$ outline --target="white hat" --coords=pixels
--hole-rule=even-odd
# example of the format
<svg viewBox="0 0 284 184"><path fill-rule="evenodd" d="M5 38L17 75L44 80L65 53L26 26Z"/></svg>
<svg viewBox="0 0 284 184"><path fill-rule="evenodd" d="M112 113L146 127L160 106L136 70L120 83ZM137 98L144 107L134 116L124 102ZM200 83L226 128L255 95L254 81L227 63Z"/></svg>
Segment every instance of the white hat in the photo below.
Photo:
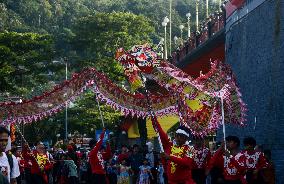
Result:
<svg viewBox="0 0 284 184"><path fill-rule="evenodd" d="M189 137L189 133L188 133L184 130L179 128L179 129L176 130L176 134L182 134L188 137Z"/></svg>

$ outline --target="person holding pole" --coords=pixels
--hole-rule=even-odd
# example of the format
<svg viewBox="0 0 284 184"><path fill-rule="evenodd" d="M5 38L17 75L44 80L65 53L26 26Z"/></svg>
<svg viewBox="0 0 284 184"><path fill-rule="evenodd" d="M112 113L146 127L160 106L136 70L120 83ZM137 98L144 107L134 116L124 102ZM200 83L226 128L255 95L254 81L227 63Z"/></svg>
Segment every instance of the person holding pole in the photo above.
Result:
<svg viewBox="0 0 284 184"><path fill-rule="evenodd" d="M152 122L153 126L157 131L160 137L164 150L165 151L161 153L161 158L166 160L167 162L167 170L168 184L195 184L194 180L193 182L191 171L193 163L193 148L187 144L187 140L189 139L190 135L189 131L187 128L183 127L179 127L176 131L175 137L174 141L171 141L168 136L163 130L158 122L156 117L152 116Z"/></svg>
<svg viewBox="0 0 284 184"><path fill-rule="evenodd" d="M221 147L220 147L210 160L206 170L206 175L208 175L213 167L216 167L222 169L223 173L224 180L223 183L226 184L247 184L245 177L246 168L245 165L245 155L240 152L239 151L240 141L238 137L234 136L228 136L224 139L226 140L227 149L225 149L225 143L222 143Z"/></svg>
<svg viewBox="0 0 284 184"><path fill-rule="evenodd" d="M53 166L53 165L50 161L48 155L46 154L44 145L42 142L38 142L36 148L36 150L31 151L27 143L24 145L23 152L23 156L25 160L30 160L31 162L31 175L32 183L43 184L47 184L48 182L48 177L47 172L51 170Z"/></svg>
<svg viewBox="0 0 284 184"><path fill-rule="evenodd" d="M107 146L106 152L101 152L101 150L105 133L105 129L104 128L97 143L96 144L94 139L90 140L89 147L92 149L89 154L89 162L91 166L92 174L92 181L90 181L94 184L106 184L106 173L104 163L104 161L110 159L111 157L111 151L109 143Z"/></svg>

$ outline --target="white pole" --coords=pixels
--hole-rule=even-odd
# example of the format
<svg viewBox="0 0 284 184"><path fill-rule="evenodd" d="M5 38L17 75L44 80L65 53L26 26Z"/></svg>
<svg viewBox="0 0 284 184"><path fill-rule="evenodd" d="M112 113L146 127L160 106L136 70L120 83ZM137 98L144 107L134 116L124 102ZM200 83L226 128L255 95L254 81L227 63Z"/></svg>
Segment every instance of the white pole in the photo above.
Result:
<svg viewBox="0 0 284 184"><path fill-rule="evenodd" d="M165 38L164 42L164 46L165 48L164 49L165 55L164 59L167 59L167 50L166 37L167 31L166 30L166 26L164 26L164 32L165 36L164 40Z"/></svg>
<svg viewBox="0 0 284 184"><path fill-rule="evenodd" d="M190 28L190 17L188 17L188 38L190 38L191 31Z"/></svg>
<svg viewBox="0 0 284 184"><path fill-rule="evenodd" d="M199 29L199 0L196 0L196 31L200 30Z"/></svg>
<svg viewBox="0 0 284 184"><path fill-rule="evenodd" d="M99 110L100 114L100 116L102 123L103 127L105 127L104 122L104 121L101 110L98 97L96 92L95 91L96 97L96 99Z"/></svg>
<svg viewBox="0 0 284 184"><path fill-rule="evenodd" d="M209 4L208 0L206 0L206 18L210 17L209 16Z"/></svg>
<svg viewBox="0 0 284 184"><path fill-rule="evenodd" d="M67 126L68 120L68 104L66 101L65 108L65 139L67 142L68 138L68 124ZM68 79L68 66L66 58L65 60L65 78L67 82ZM66 90L66 94L67 96L67 92Z"/></svg>
<svg viewBox="0 0 284 184"><path fill-rule="evenodd" d="M158 134L158 139L160 147L160 152L163 153L164 151L164 150L161 139L159 133Z"/></svg>
<svg viewBox="0 0 284 184"><path fill-rule="evenodd" d="M157 134L158 139L160 147L160 152L163 153L164 151L163 145L161 140L159 132L158 132L156 123L157 123L159 122L155 122L154 125L154 127L153 127ZM152 117L151 122L153 118L154 120L155 118L154 112L151 110L151 108L150 104L149 105L150 110L150 114ZM149 103L151 103L149 101L148 99L148 104ZM148 94L147 97L148 98ZM147 94L147 91L146 92Z"/></svg>
<svg viewBox="0 0 284 184"><path fill-rule="evenodd" d="M225 151L227 150L226 141L226 134L225 125L225 121L224 117L225 119L224 114L224 106L223 97L221 97L221 106L222 110L221 108L222 112L222 119L223 133L223 137L224 141Z"/></svg>

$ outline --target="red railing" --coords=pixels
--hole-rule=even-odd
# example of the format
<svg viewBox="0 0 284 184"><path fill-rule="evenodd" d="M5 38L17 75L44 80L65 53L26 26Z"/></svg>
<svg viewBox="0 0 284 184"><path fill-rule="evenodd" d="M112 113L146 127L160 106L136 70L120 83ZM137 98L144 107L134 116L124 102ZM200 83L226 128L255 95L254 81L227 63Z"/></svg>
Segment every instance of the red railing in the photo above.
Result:
<svg viewBox="0 0 284 184"><path fill-rule="evenodd" d="M195 32L191 33L191 37L187 40L174 51L168 59L171 63L176 64L183 59L188 54L201 45L218 32L224 28L225 22L225 16L223 12L218 12L213 15L212 15L205 21L203 21L198 32Z"/></svg>

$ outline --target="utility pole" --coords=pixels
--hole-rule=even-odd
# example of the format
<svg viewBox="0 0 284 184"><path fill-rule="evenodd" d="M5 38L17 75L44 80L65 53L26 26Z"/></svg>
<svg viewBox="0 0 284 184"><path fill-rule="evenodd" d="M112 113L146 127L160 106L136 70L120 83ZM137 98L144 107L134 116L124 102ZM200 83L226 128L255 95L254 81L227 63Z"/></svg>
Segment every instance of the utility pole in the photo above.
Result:
<svg viewBox="0 0 284 184"><path fill-rule="evenodd" d="M65 108L65 139L67 143L68 140L68 104L66 101ZM64 57L65 67L65 79L67 82L68 78L68 64L67 59L68 58ZM66 90L66 94L67 96L67 92Z"/></svg>
<svg viewBox="0 0 284 184"><path fill-rule="evenodd" d="M200 31L199 30L199 0L196 0L196 32Z"/></svg>

